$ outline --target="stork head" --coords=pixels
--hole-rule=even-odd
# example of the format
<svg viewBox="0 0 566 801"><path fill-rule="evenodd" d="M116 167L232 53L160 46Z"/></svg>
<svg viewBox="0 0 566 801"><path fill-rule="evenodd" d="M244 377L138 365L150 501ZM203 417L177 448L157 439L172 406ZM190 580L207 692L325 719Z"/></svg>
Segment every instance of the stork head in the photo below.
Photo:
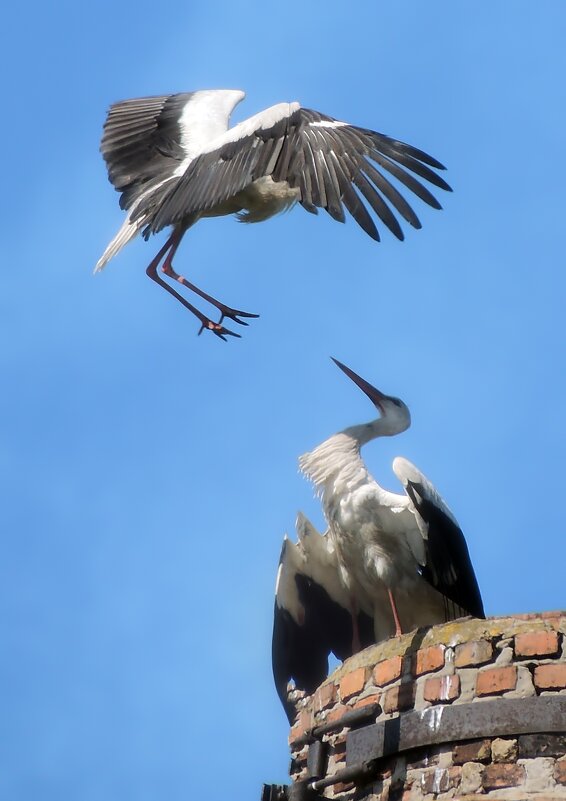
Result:
<svg viewBox="0 0 566 801"><path fill-rule="evenodd" d="M411 421L410 411L404 402L398 398L386 395L336 359L332 358L334 362L366 395L378 410L380 414L380 418L376 423L374 432L368 432L367 441L375 436L392 436L402 432L409 428Z"/></svg>

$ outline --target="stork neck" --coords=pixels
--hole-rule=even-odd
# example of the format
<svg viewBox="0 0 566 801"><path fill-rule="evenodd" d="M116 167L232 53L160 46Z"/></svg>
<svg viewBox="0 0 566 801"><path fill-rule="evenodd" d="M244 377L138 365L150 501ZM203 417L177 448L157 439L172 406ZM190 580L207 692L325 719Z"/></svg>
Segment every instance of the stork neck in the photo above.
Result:
<svg viewBox="0 0 566 801"><path fill-rule="evenodd" d="M313 482L319 493L324 494L330 485L334 485L338 481L344 480L350 487L363 483L368 478L369 474L360 454L360 444L358 438L351 435L350 431L344 431L336 434L326 440L310 452L300 457L299 463L302 472Z"/></svg>
<svg viewBox="0 0 566 801"><path fill-rule="evenodd" d="M399 429L395 422L382 417L368 423L352 426L330 437L309 453L305 454L299 459L300 469L315 485L318 492L324 495L338 484L343 484L351 490L372 478L360 454L361 447L379 436L390 436L397 433Z"/></svg>

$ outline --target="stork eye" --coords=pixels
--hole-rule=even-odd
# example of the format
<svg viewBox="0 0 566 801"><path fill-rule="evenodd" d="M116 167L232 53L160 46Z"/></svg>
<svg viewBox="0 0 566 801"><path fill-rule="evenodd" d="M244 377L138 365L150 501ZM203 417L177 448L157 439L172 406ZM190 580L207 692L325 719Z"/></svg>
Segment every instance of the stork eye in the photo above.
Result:
<svg viewBox="0 0 566 801"><path fill-rule="evenodd" d="M392 401L395 406L400 407L402 406L402 402L399 399L395 398L391 398Z"/></svg>

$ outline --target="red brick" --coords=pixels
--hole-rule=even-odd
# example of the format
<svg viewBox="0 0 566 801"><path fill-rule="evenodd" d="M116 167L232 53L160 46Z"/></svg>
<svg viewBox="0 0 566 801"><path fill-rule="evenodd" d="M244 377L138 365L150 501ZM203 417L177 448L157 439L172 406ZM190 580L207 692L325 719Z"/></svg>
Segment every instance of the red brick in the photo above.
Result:
<svg viewBox="0 0 566 801"><path fill-rule="evenodd" d="M556 631L538 631L520 634L515 636L515 654L518 656L552 656L558 654L559 646L558 635Z"/></svg>
<svg viewBox="0 0 566 801"><path fill-rule="evenodd" d="M415 695L415 683L405 683L389 689L384 694L382 704L384 712L388 714L413 708Z"/></svg>
<svg viewBox="0 0 566 801"><path fill-rule="evenodd" d="M491 661L493 654L493 646L488 640L478 640L476 641L470 641L456 646L455 653L455 667L461 667L474 666L484 664Z"/></svg>
<svg viewBox="0 0 566 801"><path fill-rule="evenodd" d="M460 677L457 675L446 675L444 676L434 677L426 679L424 689L424 699L433 703L452 701L460 695Z"/></svg>
<svg viewBox="0 0 566 801"><path fill-rule="evenodd" d="M317 712L327 708L333 705L337 698L337 689L336 685L332 683L328 683L317 689L314 698L314 708Z"/></svg>
<svg viewBox="0 0 566 801"><path fill-rule="evenodd" d="M487 669L479 672L477 677L476 692L476 696L482 696L500 693L515 689L517 678L517 669L514 665L504 667Z"/></svg>
<svg viewBox="0 0 566 801"><path fill-rule="evenodd" d="M373 678L376 685L382 686L391 682L397 679L401 676L403 661L402 656L396 656L378 663L375 667L373 673Z"/></svg>
<svg viewBox="0 0 566 801"><path fill-rule="evenodd" d="M556 762L555 767L554 777L556 782L560 784L566 785L566 758Z"/></svg>
<svg viewBox="0 0 566 801"><path fill-rule="evenodd" d="M489 790L518 786L525 781L525 770L522 765L510 764L493 764L485 767L483 774L482 783L484 789Z"/></svg>
<svg viewBox="0 0 566 801"><path fill-rule="evenodd" d="M419 784L421 792L426 794L439 793L443 793L449 789L448 778L448 772L446 769L438 768L434 768L434 769L423 771Z"/></svg>
<svg viewBox="0 0 566 801"><path fill-rule="evenodd" d="M488 739L483 739L455 745L453 753L453 760L454 764L459 765L469 762L489 762L491 753L491 741Z"/></svg>
<svg viewBox="0 0 566 801"><path fill-rule="evenodd" d="M312 715L306 710L301 710L295 723L291 730L289 737L289 743L291 744L304 735L312 726Z"/></svg>
<svg viewBox="0 0 566 801"><path fill-rule="evenodd" d="M566 664L554 664L540 665L535 668L534 679L535 686L540 690L549 689L561 689L566 688Z"/></svg>
<svg viewBox="0 0 566 801"><path fill-rule="evenodd" d="M433 646L419 650L416 655L415 666L415 672L416 676L439 669L444 666L444 647L439 645L437 646Z"/></svg>
<svg viewBox="0 0 566 801"><path fill-rule="evenodd" d="M450 789L455 787L460 783L461 775L461 767L447 769L445 768L437 768L425 771L422 773L419 785L420 790L425 794L434 794L443 793Z"/></svg>
<svg viewBox="0 0 566 801"><path fill-rule="evenodd" d="M351 708L343 704L339 704L329 712L325 722L333 722L337 720L343 716L347 712L351 711Z"/></svg>
<svg viewBox="0 0 566 801"><path fill-rule="evenodd" d="M342 701L360 693L364 689L366 678L366 673L365 668L359 668L346 674L340 681L340 697Z"/></svg>
<svg viewBox="0 0 566 801"><path fill-rule="evenodd" d="M353 708L356 709L364 707L369 705L375 703L379 702L381 695L381 693L374 693L363 698L359 699L353 704Z"/></svg>

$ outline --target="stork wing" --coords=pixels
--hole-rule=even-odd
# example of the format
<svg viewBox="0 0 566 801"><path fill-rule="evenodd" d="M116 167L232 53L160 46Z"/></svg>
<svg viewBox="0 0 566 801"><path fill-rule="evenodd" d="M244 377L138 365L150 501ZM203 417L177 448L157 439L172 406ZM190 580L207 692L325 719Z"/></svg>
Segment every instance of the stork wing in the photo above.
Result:
<svg viewBox="0 0 566 801"><path fill-rule="evenodd" d="M426 551L426 562L422 570L423 577L438 591L448 599L473 616L481 618L485 617L482 599L463 533L453 515L429 480L410 461L398 456L393 463L393 470L402 483L411 503L420 530L425 541Z"/></svg>
<svg viewBox="0 0 566 801"><path fill-rule="evenodd" d="M282 548L277 579L272 644L272 662L275 687L291 724L296 711L288 696L287 687L289 681L293 680L296 688L312 693L328 676L328 656L333 652L341 661L352 654L352 620L349 608L343 606L343 590L337 590L339 580L337 563L328 547L328 538L317 531L301 514L297 522L298 535L317 542L304 549L302 541L297 545L285 537ZM373 643L373 622L364 615L359 622L362 645Z"/></svg>
<svg viewBox="0 0 566 801"><path fill-rule="evenodd" d="M418 217L398 190L382 172L385 171L431 207L442 208L434 196L416 179L415 175L442 189L450 191L450 187L434 170L445 169L438 161L416 148L373 131L344 123L309 109L302 109L295 103L276 106L232 128L217 144L194 160L158 210L144 213L152 220L147 231L153 233L190 215L212 209L235 195L257 179L268 176L278 183L284 181L299 192L299 202L311 213L323 208L336 220L344 223L346 209L369 236L379 241L379 234L364 200L397 238L404 239L395 211L415 228L421 227Z"/></svg>
<svg viewBox="0 0 566 801"><path fill-rule="evenodd" d="M100 149L107 165L109 178L114 187L121 192L120 207L128 210L138 198L154 185L162 182L164 178L170 177L182 162L186 155L181 143L180 117L183 109L191 99L193 92L171 95L141 98L117 102L111 106L105 124Z"/></svg>
<svg viewBox="0 0 566 801"><path fill-rule="evenodd" d="M189 163L192 157L202 150L202 142L218 136L227 130L230 115L237 103L245 96L240 90L205 90L121 101L111 106L106 120L100 149L107 165L110 181L121 194L120 207L129 210L142 196L155 198L153 190L166 183L166 188L159 193L160 200L172 188L171 179L177 179L183 172L179 168Z"/></svg>

